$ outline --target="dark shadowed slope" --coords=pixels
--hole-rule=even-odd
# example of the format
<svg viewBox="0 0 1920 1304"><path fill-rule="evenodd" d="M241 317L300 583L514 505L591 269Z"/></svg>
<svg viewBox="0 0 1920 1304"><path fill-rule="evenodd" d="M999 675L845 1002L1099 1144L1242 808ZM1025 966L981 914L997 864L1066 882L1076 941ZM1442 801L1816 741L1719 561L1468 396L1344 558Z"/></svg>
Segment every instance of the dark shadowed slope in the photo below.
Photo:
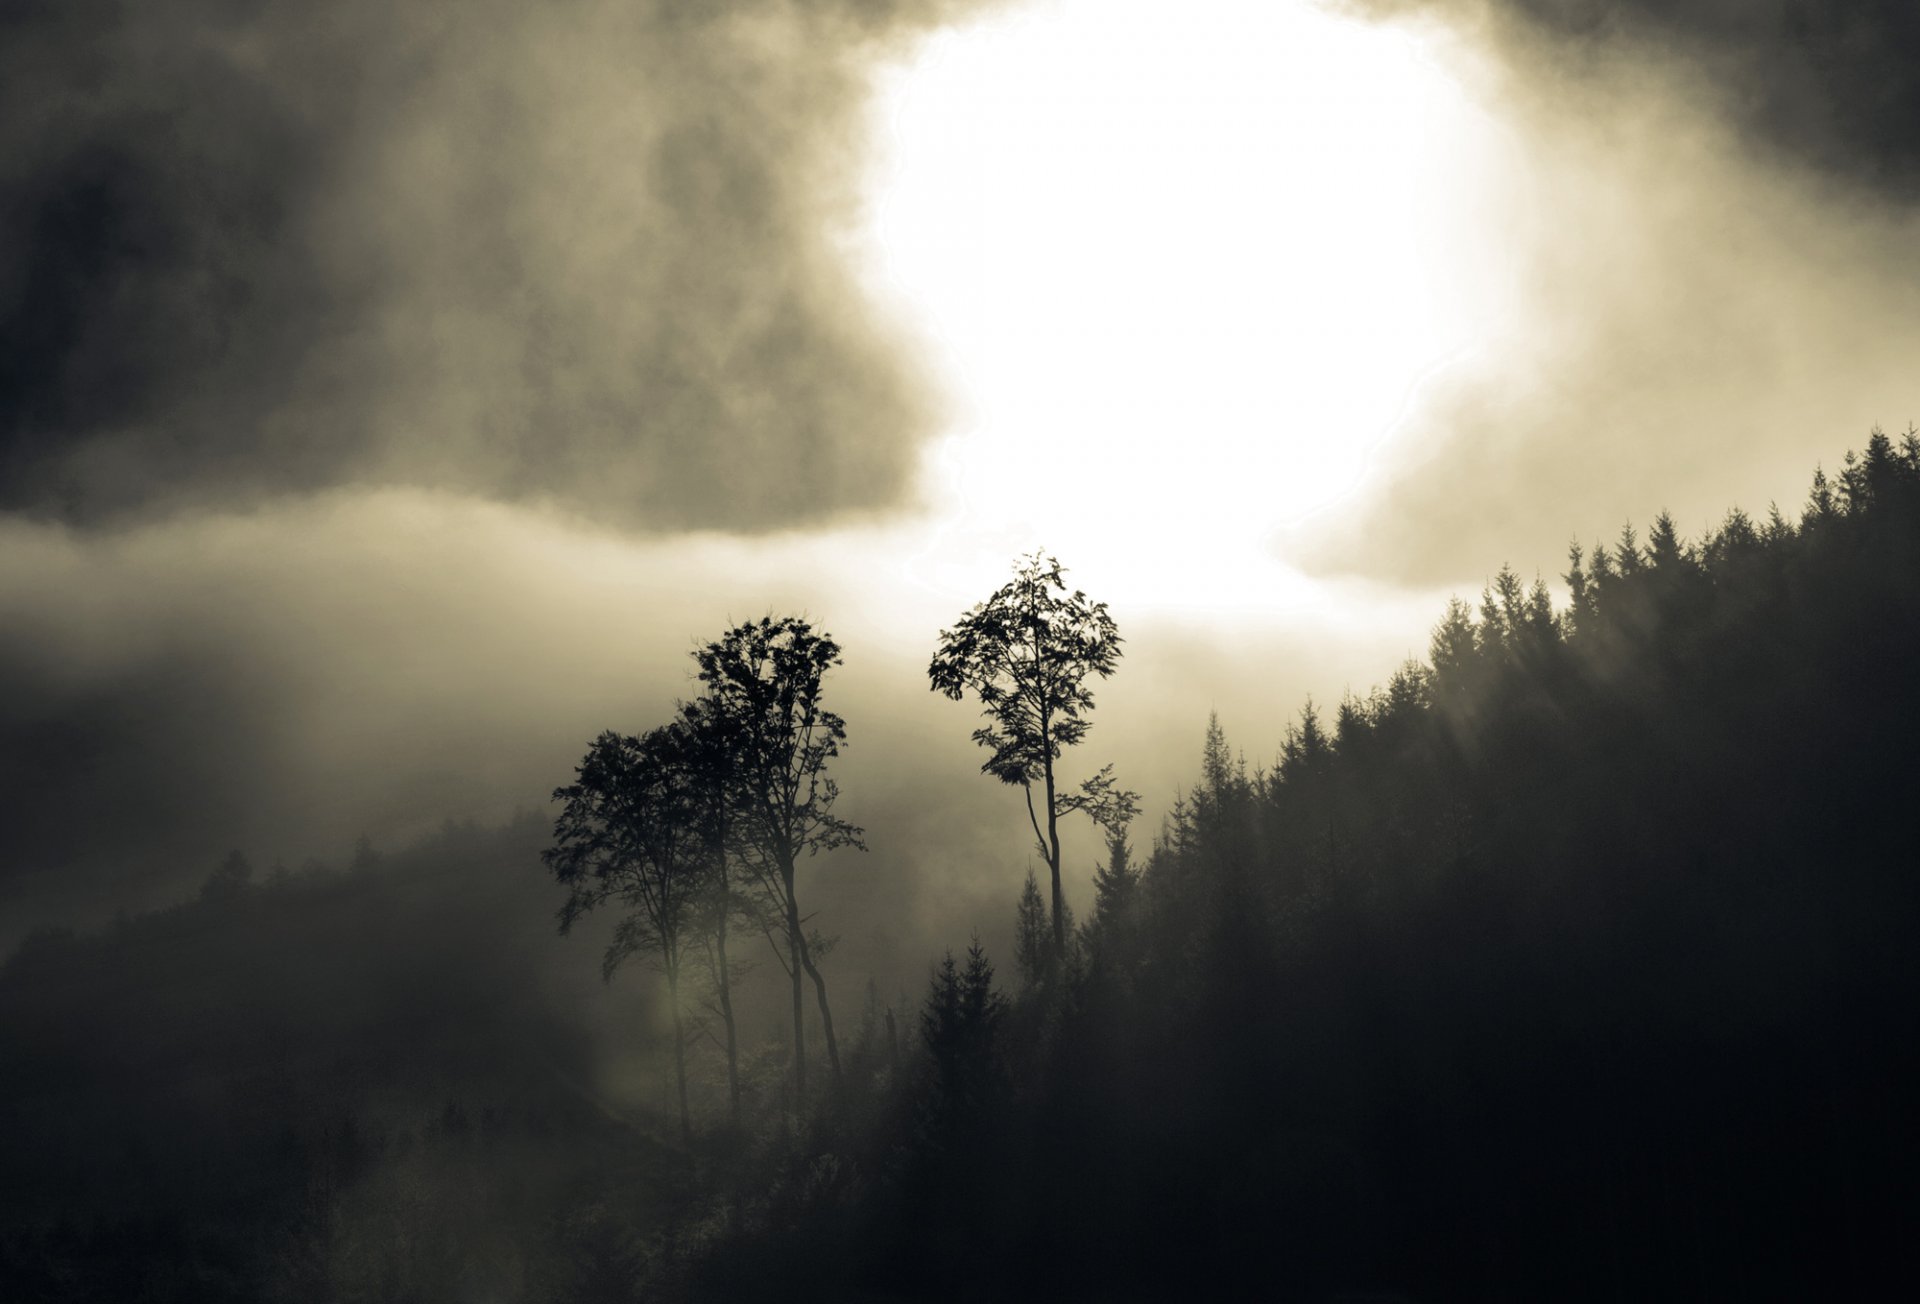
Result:
<svg viewBox="0 0 1920 1304"><path fill-rule="evenodd" d="M1856 1294L1900 1267L1913 1219L1920 977L1910 949L1920 911L1912 814L1920 641L1920 442L1876 437L1832 484L1821 476L1800 522L1732 515L1704 541L1680 541L1668 520L1573 561L1571 612L1505 570L1477 605L1455 604L1435 631L1431 665L1409 664L1370 697L1303 714L1272 771L1248 771L1212 729L1200 779L1129 885L1107 868L1103 907L1063 977L1031 986L1004 1018L981 1002L969 1036L930 1035L920 1073L873 1132L826 1130L838 1181L807 1202L771 1200L752 1230L714 1246L687 1279L701 1299L762 1298L797 1273L854 1297L1156 1299L1199 1297L1485 1299L1807 1298ZM929 1017L954 1004L937 977Z"/></svg>

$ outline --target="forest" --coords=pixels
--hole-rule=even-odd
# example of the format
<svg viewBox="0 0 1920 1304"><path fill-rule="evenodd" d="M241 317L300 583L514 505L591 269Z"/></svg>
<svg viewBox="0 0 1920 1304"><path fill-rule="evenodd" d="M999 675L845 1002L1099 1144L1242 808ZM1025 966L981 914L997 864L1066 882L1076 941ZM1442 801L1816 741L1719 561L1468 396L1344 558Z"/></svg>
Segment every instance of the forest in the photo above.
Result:
<svg viewBox="0 0 1920 1304"><path fill-rule="evenodd" d="M1367 694L1300 707L1277 755L1248 761L1218 719L1198 722L1192 783L1157 829L1098 752L1096 688L1126 667L1114 618L1044 552L929 642L928 682L985 756L978 778L1020 790L1037 868L1004 905L1017 939L1006 955L959 934L904 1001L841 972L806 896L811 858L864 841L836 809L838 643L808 619L769 614L699 647L697 694L646 733L601 733L550 805L494 830L455 823L416 847L261 873L236 851L190 899L91 931L40 930L0 965L0 1297L9 1300L1158 1300L1239 1296L1300 1300L1795 1299L1861 1296L1902 1270L1920 1206L1914 768L1920 688L1920 433L1873 434L1793 512L1731 513L1696 540L1668 518L1569 551L1558 590L1504 566L1476 600L1448 604L1428 647ZM607 979L658 986L649 1111L638 1115L594 1086L594 1044L634 1032L595 1025L577 997ZM1099 832L1103 862L1076 866L1061 850L1063 825ZM1093 883L1085 918L1071 917L1062 877ZM1070 786L1054 770L1070 748L1088 781Z"/></svg>

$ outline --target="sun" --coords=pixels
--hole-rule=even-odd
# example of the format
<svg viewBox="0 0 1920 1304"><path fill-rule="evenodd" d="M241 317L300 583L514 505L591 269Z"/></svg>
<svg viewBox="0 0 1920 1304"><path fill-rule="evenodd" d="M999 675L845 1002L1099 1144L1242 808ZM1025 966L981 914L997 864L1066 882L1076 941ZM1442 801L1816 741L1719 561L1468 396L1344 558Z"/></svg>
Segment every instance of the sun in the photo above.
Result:
<svg viewBox="0 0 1920 1304"><path fill-rule="evenodd" d="M859 255L871 288L916 330L954 404L954 425L929 462L930 490L952 531L989 549L1026 539L1096 563L1148 601L1209 602L1245 588L1245 574L1223 576L1216 595L1195 586L1194 550L1263 565L1272 532L1350 493L1423 376L1479 339L1499 307L1500 260L1474 210L1505 154L1502 133L1415 35L1283 0L1205 0L1171 9L1156 0L1060 0L1020 6L976 27L946 31L882 78L875 100L877 149Z"/></svg>

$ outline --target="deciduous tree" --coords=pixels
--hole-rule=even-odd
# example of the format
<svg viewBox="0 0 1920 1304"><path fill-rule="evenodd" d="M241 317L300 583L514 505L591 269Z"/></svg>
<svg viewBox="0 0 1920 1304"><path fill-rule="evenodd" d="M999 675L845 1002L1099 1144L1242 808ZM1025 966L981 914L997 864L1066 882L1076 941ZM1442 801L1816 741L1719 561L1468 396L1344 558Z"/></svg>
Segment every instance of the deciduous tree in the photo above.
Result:
<svg viewBox="0 0 1920 1304"><path fill-rule="evenodd" d="M841 663L841 646L805 619L791 616L742 623L694 654L706 692L702 700L729 752L731 837L741 852L743 865L760 884L786 938L785 962L791 978L796 1098L805 1098L806 1080L803 974L814 986L831 1071L838 1081L840 1062L826 985L817 966L819 943L806 933L795 880L801 860L845 846L863 850L862 830L832 813L839 787L826 771L846 737L844 719L824 706L822 685L828 669Z"/></svg>
<svg viewBox="0 0 1920 1304"><path fill-rule="evenodd" d="M583 915L613 901L626 908L602 962L606 979L629 957L640 956L665 976L673 1020L676 1081L683 1140L692 1143L685 1070L686 1029L680 998L683 946L709 867L699 833L696 778L686 729L667 725L638 738L606 731L594 742L578 768L575 783L556 790L553 799L564 803L543 860L569 893L559 919L564 933Z"/></svg>
<svg viewBox="0 0 1920 1304"><path fill-rule="evenodd" d="M1105 603L1092 602L1083 591L1067 589L1061 563L1038 551L1018 561L1013 579L939 635L939 646L929 666L930 688L958 702L970 691L979 699L988 723L974 732L974 741L990 753L981 771L1024 790L1033 836L1050 869L1053 936L1056 953L1064 954L1066 917L1061 878L1060 815L1083 809L1104 826L1137 804L1137 796L1115 787L1109 766L1075 793L1061 792L1055 769L1064 749L1084 740L1094 700L1089 681L1111 677L1117 667L1122 639Z"/></svg>

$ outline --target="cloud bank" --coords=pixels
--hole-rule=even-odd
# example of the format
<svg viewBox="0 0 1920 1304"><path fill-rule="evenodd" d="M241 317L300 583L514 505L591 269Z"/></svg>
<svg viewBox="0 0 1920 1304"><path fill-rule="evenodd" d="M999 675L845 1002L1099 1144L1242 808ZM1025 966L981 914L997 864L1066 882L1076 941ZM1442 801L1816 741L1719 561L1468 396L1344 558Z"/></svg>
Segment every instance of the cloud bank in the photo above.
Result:
<svg viewBox="0 0 1920 1304"><path fill-rule="evenodd" d="M502 499L550 501L627 527L761 530L899 503L937 408L905 350L861 298L835 242L857 215L862 102L871 61L918 33L976 7L957 0L562 1L534 6L475 0L144 4L123 0L29 0L0 14L0 507L83 524L355 483L428 485Z"/></svg>
<svg viewBox="0 0 1920 1304"><path fill-rule="evenodd" d="M1488 340L1430 376L1376 455L1372 477L1351 502L1282 536L1282 551L1321 573L1364 574L1401 583L1478 585L1503 559L1553 575L1571 535L1590 543L1669 508L1685 534L1709 529L1731 507L1797 509L1815 460L1832 461L1876 424L1898 429L1920 415L1912 362L1920 349L1920 76L1920 10L1893 4L1433 3L1360 5L1369 14L1440 16L1489 59L1465 72L1515 132L1529 169L1486 202L1489 224L1503 227L1515 287L1513 312Z"/></svg>

